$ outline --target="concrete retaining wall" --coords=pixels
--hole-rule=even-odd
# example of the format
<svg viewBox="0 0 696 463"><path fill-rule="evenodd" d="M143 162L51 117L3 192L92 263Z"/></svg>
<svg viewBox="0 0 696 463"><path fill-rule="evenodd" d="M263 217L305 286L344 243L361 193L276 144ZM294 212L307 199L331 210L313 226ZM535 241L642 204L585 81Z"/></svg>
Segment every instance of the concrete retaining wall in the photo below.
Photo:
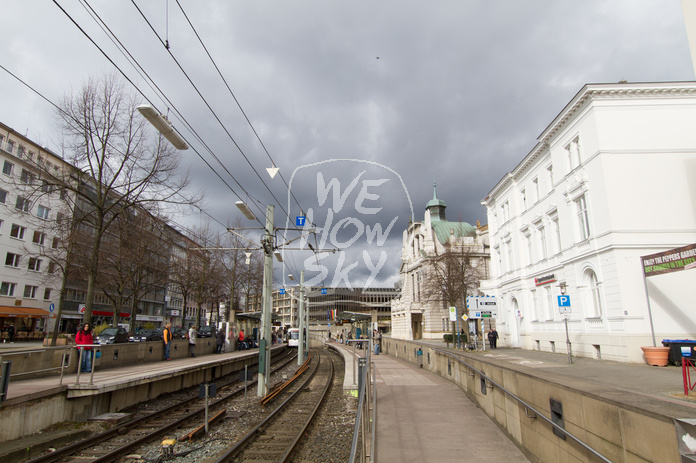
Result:
<svg viewBox="0 0 696 463"><path fill-rule="evenodd" d="M60 374L60 366L65 353L67 367L63 373L76 373L79 356L79 352L72 346L59 346L24 350L6 351L1 353L3 361L11 361L11 380L22 380ZM161 341L148 342L130 343L103 345L97 348L101 353L100 358L94 360L96 368L100 370L150 362L161 362L164 355L164 347ZM189 353L187 340L173 340L169 358L175 359L188 357ZM215 338L198 338L195 350L196 355L205 355L213 353L216 348Z"/></svg>
<svg viewBox="0 0 696 463"><path fill-rule="evenodd" d="M560 462L592 462L600 460L570 438L564 440L553 433L552 426L532 413L522 404L484 378L488 377L547 417L552 417L550 398L561 403L565 429L605 457L615 462L679 462L680 458L673 417L642 409L621 401L620 396L629 396L631 392L619 391L615 400L584 391L571 385L562 385L520 371L509 365L496 363L479 355L462 353L456 357L467 363L470 368L434 347L412 341L383 339L383 352L414 364L418 363L418 347L422 348L423 367L455 383L511 438L524 449L532 461L555 463Z"/></svg>
<svg viewBox="0 0 696 463"><path fill-rule="evenodd" d="M250 366L258 364L258 353L250 350L248 354L225 359L213 365L192 365L170 373L152 377L141 378L135 377L120 384L108 386L102 385L90 386L86 384L82 387L62 385L32 396L23 396L3 402L0 408L0 423L11 423L11 425L0 426L0 442L10 441L36 433L53 424L65 421L85 421L100 414L117 412L136 403L156 398L164 393L176 391L203 383L243 369L245 365ZM137 359L142 363L151 356L161 363L161 357L156 357L145 344L122 344L114 346L106 346L105 352L119 351L119 357L122 361ZM179 343L180 356L189 349L185 340ZM203 353L207 343L198 341L197 352ZM273 348L273 353L286 347L279 346ZM142 352L146 352L143 357L137 355Z"/></svg>

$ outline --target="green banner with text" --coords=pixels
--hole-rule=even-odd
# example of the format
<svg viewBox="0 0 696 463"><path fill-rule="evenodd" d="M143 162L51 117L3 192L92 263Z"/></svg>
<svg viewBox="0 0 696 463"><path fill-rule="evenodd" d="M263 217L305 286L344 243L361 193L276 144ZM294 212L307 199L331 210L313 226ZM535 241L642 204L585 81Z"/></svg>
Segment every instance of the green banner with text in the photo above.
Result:
<svg viewBox="0 0 696 463"><path fill-rule="evenodd" d="M692 244L686 246L646 256L641 257L644 274L646 278L651 276L689 269L696 268L696 244Z"/></svg>

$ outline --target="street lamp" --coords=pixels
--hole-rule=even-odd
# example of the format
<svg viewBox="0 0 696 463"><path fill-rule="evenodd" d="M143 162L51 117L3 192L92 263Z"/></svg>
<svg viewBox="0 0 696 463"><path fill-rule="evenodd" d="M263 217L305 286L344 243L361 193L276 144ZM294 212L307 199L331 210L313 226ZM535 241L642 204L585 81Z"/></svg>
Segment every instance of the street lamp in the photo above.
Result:
<svg viewBox="0 0 696 463"><path fill-rule="evenodd" d="M184 150L188 149L188 145L173 127L167 119L151 106L146 104L144 104L137 107L136 109L176 148L180 150Z"/></svg>
<svg viewBox="0 0 696 463"><path fill-rule="evenodd" d="M246 203L242 201L237 201L235 204L246 217L250 220L256 220L256 217L252 211L251 211Z"/></svg>

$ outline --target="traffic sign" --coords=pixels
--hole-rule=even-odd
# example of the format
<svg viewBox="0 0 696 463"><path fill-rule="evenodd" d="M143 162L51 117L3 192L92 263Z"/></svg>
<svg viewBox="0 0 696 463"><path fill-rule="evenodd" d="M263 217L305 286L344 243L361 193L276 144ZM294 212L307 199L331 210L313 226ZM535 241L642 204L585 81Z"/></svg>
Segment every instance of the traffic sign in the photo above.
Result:
<svg viewBox="0 0 696 463"><path fill-rule="evenodd" d="M55 309L55 307L54 303L50 303L49 306L49 312L53 313Z"/></svg>
<svg viewBox="0 0 696 463"><path fill-rule="evenodd" d="M457 321L456 316L456 307L449 307L450 319L450 321L455 322Z"/></svg>
<svg viewBox="0 0 696 463"><path fill-rule="evenodd" d="M469 318L474 319L496 318L497 318L497 311L492 311L480 310L478 311L473 311L469 313Z"/></svg>
<svg viewBox="0 0 696 463"><path fill-rule="evenodd" d="M561 307L569 307L571 306L570 297L569 295L559 295L558 297L557 295L558 301L558 306Z"/></svg>
<svg viewBox="0 0 696 463"><path fill-rule="evenodd" d="M284 295L286 292L285 288L280 288L279 290L279 294L282 295Z"/></svg>
<svg viewBox="0 0 696 463"><path fill-rule="evenodd" d="M469 319L467 318L469 318L467 314L463 314L461 318L465 321Z"/></svg>
<svg viewBox="0 0 696 463"><path fill-rule="evenodd" d="M298 227L302 227L305 225L306 217L304 216L296 216L296 226Z"/></svg>
<svg viewBox="0 0 696 463"><path fill-rule="evenodd" d="M321 294L323 295L327 294L327 290L326 288L322 288L321 290Z"/></svg>

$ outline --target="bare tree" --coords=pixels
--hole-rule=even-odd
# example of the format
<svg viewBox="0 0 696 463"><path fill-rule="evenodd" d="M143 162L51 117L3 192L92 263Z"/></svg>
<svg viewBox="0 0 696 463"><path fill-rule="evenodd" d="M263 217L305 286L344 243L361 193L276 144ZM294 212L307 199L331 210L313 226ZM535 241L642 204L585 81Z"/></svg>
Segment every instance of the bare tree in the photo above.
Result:
<svg viewBox="0 0 696 463"><path fill-rule="evenodd" d="M201 247L189 248L188 253L191 259L192 267L195 271L193 275L191 293L196 303L196 329L200 328L201 311L206 302L211 302L223 283L224 268L222 264L220 236L211 232L210 228L206 226L196 232L196 241Z"/></svg>
<svg viewBox="0 0 696 463"><path fill-rule="evenodd" d="M87 279L84 321L91 322L102 241L111 224L124 212L138 208L155 213L165 205L195 203L193 198L183 199L188 180L187 176L178 174L179 157L176 151L160 137L150 138L148 124L136 113L137 101L133 92L128 92L116 75L112 74L99 80L91 79L86 82L79 93L66 95L60 105L59 117L62 131L62 155L71 167L58 170L39 165L41 177L48 182L73 193L76 203L75 218L90 236L83 249L76 251L84 254Z"/></svg>
<svg viewBox="0 0 696 463"><path fill-rule="evenodd" d="M459 240L453 240L444 244L441 250L428 257L425 267L425 276L422 287L422 294L425 300L441 303L444 310L448 310L449 307L458 307L463 310L457 309L456 316L469 312L466 308L466 299L468 295L478 294L478 288L481 279L485 278L483 260L482 255L475 245L466 243ZM451 321L451 328L454 340L456 335L456 323Z"/></svg>
<svg viewBox="0 0 696 463"><path fill-rule="evenodd" d="M224 243L225 247L222 263L226 272L226 277L228 289L230 304L226 309L225 317L226 321L230 319L230 311L239 309L239 302L244 286L244 281L247 276L247 271L248 267L246 254L257 247L246 236L242 230L228 234ZM240 230L242 227L240 218L235 223L227 228Z"/></svg>
<svg viewBox="0 0 696 463"><path fill-rule="evenodd" d="M162 303L168 278L169 257L171 253L171 242L167 233L165 223L151 216L145 211L132 210L119 216L112 224L102 243L100 272L97 277L97 283L100 289L111 301L113 308L113 325L117 325L119 315L130 305L130 331L134 331L137 312L141 298L145 294L151 293L154 300L161 295Z"/></svg>

